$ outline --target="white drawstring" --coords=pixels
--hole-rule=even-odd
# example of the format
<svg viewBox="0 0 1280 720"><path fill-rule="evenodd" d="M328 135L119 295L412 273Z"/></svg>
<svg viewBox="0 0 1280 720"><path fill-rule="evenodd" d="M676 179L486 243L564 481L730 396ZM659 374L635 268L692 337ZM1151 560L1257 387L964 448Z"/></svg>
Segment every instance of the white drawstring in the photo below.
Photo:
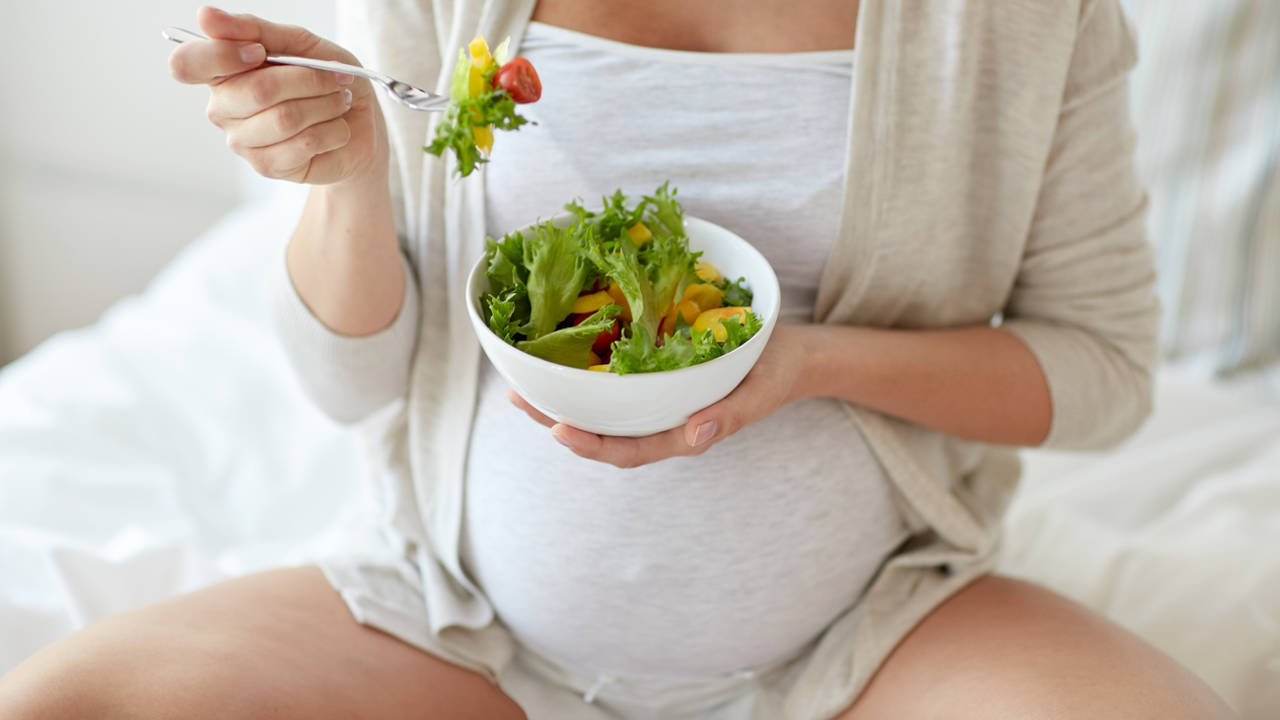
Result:
<svg viewBox="0 0 1280 720"><path fill-rule="evenodd" d="M614 676L609 674L601 674L594 683L583 696L584 701L588 703L592 703L600 690L608 683L614 680Z"/></svg>

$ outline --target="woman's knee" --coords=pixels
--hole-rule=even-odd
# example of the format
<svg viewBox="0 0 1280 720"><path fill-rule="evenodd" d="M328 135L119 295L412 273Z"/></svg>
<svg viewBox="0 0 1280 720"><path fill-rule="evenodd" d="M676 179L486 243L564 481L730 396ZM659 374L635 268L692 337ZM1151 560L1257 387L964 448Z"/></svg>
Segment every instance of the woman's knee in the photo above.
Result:
<svg viewBox="0 0 1280 720"><path fill-rule="evenodd" d="M57 647L47 649L27 660L0 678L0 718L7 720L56 720L78 718L92 718L106 720L128 717L148 717L141 714L141 694L139 684L145 679L123 671L119 664L88 655L75 656L63 653Z"/></svg>
<svg viewBox="0 0 1280 720"><path fill-rule="evenodd" d="M1086 717L1101 720L1138 717L1158 717L1173 720L1216 720L1233 717L1230 711L1202 681L1154 648L1105 619L1064 598L1028 583L993 576L977 581L938 608L917 627L888 658L862 696L840 719L937 717L997 719L1002 718Z"/></svg>

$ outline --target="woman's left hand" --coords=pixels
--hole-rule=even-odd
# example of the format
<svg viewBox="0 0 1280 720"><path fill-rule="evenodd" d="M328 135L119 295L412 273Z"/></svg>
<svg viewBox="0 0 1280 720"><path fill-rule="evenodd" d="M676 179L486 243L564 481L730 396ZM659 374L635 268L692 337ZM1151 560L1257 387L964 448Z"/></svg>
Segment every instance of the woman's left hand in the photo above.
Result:
<svg viewBox="0 0 1280 720"><path fill-rule="evenodd" d="M637 438L597 435L553 420L534 408L512 390L507 391L509 400L536 421L549 428L554 438L579 456L625 468L633 468L677 456L699 455L719 441L748 425L766 417L781 407L804 396L803 388L810 336L816 326L786 326L778 325L757 362L736 389L723 399L697 412L682 426L652 435Z"/></svg>

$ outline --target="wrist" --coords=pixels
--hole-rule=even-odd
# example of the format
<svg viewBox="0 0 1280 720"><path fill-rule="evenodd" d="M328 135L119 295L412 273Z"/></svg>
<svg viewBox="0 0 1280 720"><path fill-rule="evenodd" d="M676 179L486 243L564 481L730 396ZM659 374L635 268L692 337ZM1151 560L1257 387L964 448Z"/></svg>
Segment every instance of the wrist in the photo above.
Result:
<svg viewBox="0 0 1280 720"><path fill-rule="evenodd" d="M314 186L312 190L322 192L331 202L348 203L366 203L379 201L385 197L389 203L390 192L389 175L389 163L385 157L366 167L359 169L351 175L335 183Z"/></svg>
<svg viewBox="0 0 1280 720"><path fill-rule="evenodd" d="M369 177L312 187L288 250L291 267L297 266L305 255L317 263L322 256L325 264L335 261L340 263L359 262L370 257L399 252L388 182L385 176L378 179Z"/></svg>
<svg viewBox="0 0 1280 720"><path fill-rule="evenodd" d="M831 330L831 326L816 324L807 324L786 327L789 342L795 343L799 353L798 369L788 402L815 397L832 395L826 381L830 376L829 358L826 350L831 345L827 340Z"/></svg>

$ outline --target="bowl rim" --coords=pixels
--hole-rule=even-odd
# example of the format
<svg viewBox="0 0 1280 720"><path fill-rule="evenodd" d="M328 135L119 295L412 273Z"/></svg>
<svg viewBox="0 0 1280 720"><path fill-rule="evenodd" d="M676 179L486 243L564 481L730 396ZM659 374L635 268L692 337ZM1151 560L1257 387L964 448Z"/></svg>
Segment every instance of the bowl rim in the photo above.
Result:
<svg viewBox="0 0 1280 720"><path fill-rule="evenodd" d="M582 378L586 376L622 378L668 378L682 373L687 374L712 366L739 351L767 341L781 312L781 289L776 273L769 262L757 248L741 236L729 229L700 217L685 215L683 219L687 230L690 223L701 224L727 233L739 241L760 260L768 271L768 278L775 291L776 300L771 316L762 319L762 327L746 342L725 354L708 361L682 368L649 372L623 374L596 371L559 364L525 352L497 336L482 318L476 305L472 300L473 291L480 278L488 279L484 271L486 255L483 251L470 272L465 288L465 303L474 329L480 328L501 345L556 372L571 378ZM522 232L548 221L555 223L574 216L566 211L547 219L540 219L510 232ZM474 294L477 300L486 289Z"/></svg>

